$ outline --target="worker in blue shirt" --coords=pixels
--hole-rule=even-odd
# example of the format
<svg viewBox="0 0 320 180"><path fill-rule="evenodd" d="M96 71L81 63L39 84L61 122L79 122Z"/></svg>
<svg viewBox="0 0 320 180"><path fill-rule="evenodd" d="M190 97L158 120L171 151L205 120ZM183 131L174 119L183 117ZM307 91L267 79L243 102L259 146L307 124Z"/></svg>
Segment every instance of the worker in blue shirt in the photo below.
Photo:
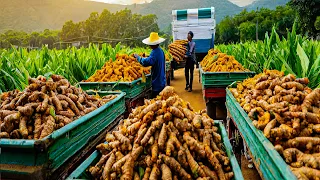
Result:
<svg viewBox="0 0 320 180"><path fill-rule="evenodd" d="M134 57L137 58L138 62L145 67L152 66L151 70L152 82L152 98L154 98L164 89L166 85L165 64L165 55L163 51L159 46L159 44L165 41L165 39L160 37L159 37L158 33L152 32L149 37L143 40L142 42L147 45L149 45L152 50L151 54L147 58L143 58L136 54L134 54Z"/></svg>

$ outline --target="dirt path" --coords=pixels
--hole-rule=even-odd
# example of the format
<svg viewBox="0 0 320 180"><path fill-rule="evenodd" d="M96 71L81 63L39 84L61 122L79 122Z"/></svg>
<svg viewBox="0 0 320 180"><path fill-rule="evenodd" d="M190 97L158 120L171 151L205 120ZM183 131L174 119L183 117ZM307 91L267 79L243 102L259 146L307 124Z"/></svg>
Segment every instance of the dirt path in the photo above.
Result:
<svg viewBox="0 0 320 180"><path fill-rule="evenodd" d="M175 79L171 80L171 86L173 86L177 92L178 95L183 99L191 103L192 107L197 111L207 108L203 98L201 85L199 81L199 69L195 69L194 71L193 90L192 92L189 92L185 90L185 82L184 69L179 69L174 72L174 78Z"/></svg>

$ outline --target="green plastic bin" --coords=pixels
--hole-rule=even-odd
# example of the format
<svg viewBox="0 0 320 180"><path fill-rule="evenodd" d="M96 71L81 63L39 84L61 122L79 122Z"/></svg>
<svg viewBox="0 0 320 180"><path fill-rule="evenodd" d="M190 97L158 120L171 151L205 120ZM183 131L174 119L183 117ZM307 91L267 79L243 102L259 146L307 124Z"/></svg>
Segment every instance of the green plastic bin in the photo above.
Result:
<svg viewBox="0 0 320 180"><path fill-rule="evenodd" d="M1 139L0 142L1 152L0 171L2 178L10 178L19 179L27 177L33 179L44 179L50 176L61 166L76 153L90 142L109 125L116 119L124 113L125 109L125 98L124 100L125 93L113 92L114 93L106 92L101 92L100 95L115 94L119 94L116 98L94 111L83 116L69 124L55 131L46 137L40 140L12 139Z"/></svg>
<svg viewBox="0 0 320 180"><path fill-rule="evenodd" d="M200 72L202 87L203 89L212 88L216 88L220 87L224 88L231 84L235 81L242 81L247 78L252 77L255 75L255 72L204 72L201 66L200 67Z"/></svg>
<svg viewBox="0 0 320 180"><path fill-rule="evenodd" d="M220 134L221 134L224 146L225 146L226 152L230 160L231 166L233 170L234 174L234 180L242 180L244 179L239 165L234 154L226 132L225 128L221 122L215 122L215 125L219 128ZM91 175L87 170L89 167L95 165L99 160L101 156L100 152L98 151L94 151L75 171L73 171L67 179L71 180L72 179L94 179Z"/></svg>
<svg viewBox="0 0 320 180"><path fill-rule="evenodd" d="M283 180L295 180L296 176L292 172L289 167L285 162L278 152L274 148L274 147L270 141L263 135L263 132L255 128L255 127L252 123L252 121L247 114L236 100L232 94L229 89L226 89L227 94L226 98L226 102L227 108L238 129L242 135L252 155L253 160L256 167L262 178L268 180L280 179Z"/></svg>
<svg viewBox="0 0 320 180"><path fill-rule="evenodd" d="M142 84L142 78L137 79L131 82L81 82L79 83L80 87L84 90L88 90L107 91L121 91L126 93L126 94L125 98L130 99L134 98L140 94L144 91L148 89L152 86L151 74L147 74L149 75L146 75L146 82Z"/></svg>

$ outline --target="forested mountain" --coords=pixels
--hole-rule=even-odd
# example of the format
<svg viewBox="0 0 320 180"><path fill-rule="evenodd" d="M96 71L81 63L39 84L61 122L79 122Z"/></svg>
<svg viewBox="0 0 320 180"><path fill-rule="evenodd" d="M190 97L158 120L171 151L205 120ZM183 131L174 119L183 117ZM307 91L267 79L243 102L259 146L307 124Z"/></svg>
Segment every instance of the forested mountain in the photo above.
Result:
<svg viewBox="0 0 320 180"><path fill-rule="evenodd" d="M131 9L133 13L148 14L156 14L158 18L158 24L161 29L168 27L171 21L171 10L174 9L197 8L214 6L216 9L216 17L218 22L227 15L233 15L238 13L245 8L251 9L262 8L260 7L274 8L278 5L283 5L289 0L258 0L252 4L246 7L240 7L226 0L155 0L148 4L130 5L129 6L109 4L83 0L1 0L0 7L0 33L10 29L17 30L22 30L28 32L37 31L41 31L45 29L61 29L64 23L69 20L76 22L87 19L91 13L96 11L100 13L103 9L107 9L113 12L126 8Z"/></svg>

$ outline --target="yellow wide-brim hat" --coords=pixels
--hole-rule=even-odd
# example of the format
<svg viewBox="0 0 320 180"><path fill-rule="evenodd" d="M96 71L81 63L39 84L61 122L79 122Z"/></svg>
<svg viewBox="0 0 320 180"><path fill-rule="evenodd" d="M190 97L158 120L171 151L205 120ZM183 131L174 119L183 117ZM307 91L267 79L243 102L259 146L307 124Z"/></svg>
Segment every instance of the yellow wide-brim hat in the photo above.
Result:
<svg viewBox="0 0 320 180"><path fill-rule="evenodd" d="M147 45L156 45L161 43L165 41L165 39L160 37L159 37L158 33L155 32L151 32L149 37L143 40L142 42Z"/></svg>

